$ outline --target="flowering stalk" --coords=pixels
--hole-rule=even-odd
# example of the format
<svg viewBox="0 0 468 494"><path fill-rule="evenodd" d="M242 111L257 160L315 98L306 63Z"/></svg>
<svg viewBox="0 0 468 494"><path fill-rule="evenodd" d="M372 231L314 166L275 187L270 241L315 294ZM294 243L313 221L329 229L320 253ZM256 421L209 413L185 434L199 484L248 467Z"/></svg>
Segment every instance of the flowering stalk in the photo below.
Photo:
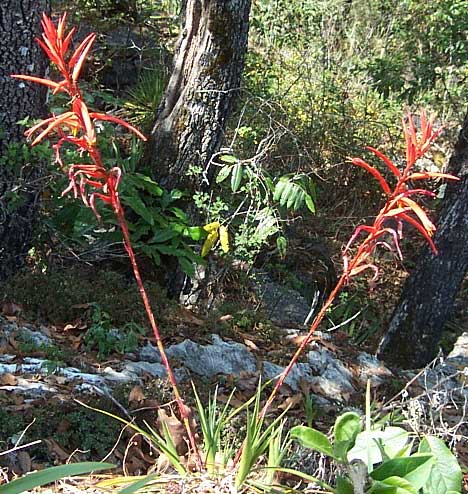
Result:
<svg viewBox="0 0 468 494"><path fill-rule="evenodd" d="M449 174L434 172L414 172L413 168L418 159L422 157L443 129L433 130L433 117L428 119L423 109L420 114L420 131L417 132L415 121L410 114L402 121L406 146L406 166L402 172L389 158L379 151L371 147L366 148L383 161L396 180L393 190L387 181L379 171L360 158L351 158L350 163L363 168L376 178L386 196L386 202L375 219L373 225L362 225L357 227L343 252L344 270L336 285L312 323L307 334L287 366L279 377L269 397L259 414L259 420L264 417L282 385L300 356L309 343L327 311L342 288L355 276L370 269L374 273L371 283L375 282L379 274L378 267L372 262L372 256L376 247L381 246L394 253L401 261L403 257L400 247L400 241L403 237L403 225L408 224L417 229L428 243L435 255L437 250L432 239L436 229L421 206L415 202L414 197L420 195L434 198L436 194L423 188L411 188L410 183L426 179L441 178L452 180L459 180L459 178ZM363 232L368 234L358 247L354 256L350 257L350 248ZM396 228L387 224L390 219L392 225L396 223Z"/></svg>
<svg viewBox="0 0 468 494"><path fill-rule="evenodd" d="M124 245L130 260L138 287L162 360L170 381L181 418L186 428L191 448L200 466L201 461L193 430L189 420L189 410L180 395L174 374L168 360L140 273L132 245L124 212L119 198L118 189L121 177L121 169L117 166L107 169L103 163L96 136L95 121L109 121L123 126L145 141L145 136L133 126L122 120L111 115L90 111L81 94L78 82L82 68L96 38L94 33L88 35L78 46L72 55L69 52L75 28L66 33L66 13L61 17L56 27L47 15L43 14L42 20L43 34L37 41L63 78L59 82L27 75L11 75L15 78L44 85L55 93L64 92L70 97L71 110L58 115L53 115L30 128L24 134L29 138L35 137L31 145L36 145L53 132L58 133L58 140L53 146L57 163L64 168L60 152L65 142L76 146L80 155L87 154L92 163L79 163L70 165L68 169L69 185L63 192L62 196L72 191L75 198L79 195L84 204L92 209L99 222L100 216L96 206L97 199L111 206L116 216L123 235Z"/></svg>

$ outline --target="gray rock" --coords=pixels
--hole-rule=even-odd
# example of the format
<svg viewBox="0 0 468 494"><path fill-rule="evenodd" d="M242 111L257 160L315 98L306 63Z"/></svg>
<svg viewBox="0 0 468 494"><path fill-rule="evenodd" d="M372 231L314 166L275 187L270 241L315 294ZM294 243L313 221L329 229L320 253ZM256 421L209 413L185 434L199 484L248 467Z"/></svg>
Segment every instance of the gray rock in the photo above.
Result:
<svg viewBox="0 0 468 494"><path fill-rule="evenodd" d="M359 380L362 385L365 385L369 379L372 386L379 386L387 379L393 375L391 371L377 357L364 352L360 352L357 357L357 361L359 366Z"/></svg>
<svg viewBox="0 0 468 494"><path fill-rule="evenodd" d="M162 364L143 361L135 362L128 361L124 363L124 371L126 370L131 373L140 376L144 374L148 374L154 377L166 377L166 370Z"/></svg>
<svg viewBox="0 0 468 494"><path fill-rule="evenodd" d="M459 368L464 368L468 367L468 332L463 332L458 338L452 350L447 357L446 362L455 364Z"/></svg>
<svg viewBox="0 0 468 494"><path fill-rule="evenodd" d="M310 366L316 376L313 380L314 390L319 390L319 392L329 398L341 401L345 401L350 393L356 392L352 383L353 375L349 369L337 358L330 352L322 347L309 352L307 357Z"/></svg>
<svg viewBox="0 0 468 494"><path fill-rule="evenodd" d="M142 348L139 353L139 358L143 361L155 363L160 363L161 359L159 351L156 347L149 343L147 343L147 345Z"/></svg>
<svg viewBox="0 0 468 494"><path fill-rule="evenodd" d="M312 382L313 376L310 366L305 363L298 363L292 368L290 373L285 380L285 383L290 386L293 391L299 391L301 381ZM266 361L263 364L263 376L266 380L275 379L283 372L284 368L276 364Z"/></svg>
<svg viewBox="0 0 468 494"><path fill-rule="evenodd" d="M0 386L0 390L4 390L9 391L13 393L20 393L27 396L34 398L43 396L51 393L55 394L59 392L58 389L45 383L37 382L31 382L25 379L21 378L17 378L17 385L12 385Z"/></svg>
<svg viewBox="0 0 468 494"><path fill-rule="evenodd" d="M95 385L100 386L104 384L106 380L102 376L95 374L81 372L79 369L70 367L66 368L60 369L59 374L67 379L71 381L75 381L79 380L89 385Z"/></svg>
<svg viewBox="0 0 468 494"><path fill-rule="evenodd" d="M49 337L39 330L33 330L26 327L22 327L18 330L21 341L25 341L30 342L39 347L42 346L49 346L53 344L53 341Z"/></svg>
<svg viewBox="0 0 468 494"><path fill-rule="evenodd" d="M13 332L18 330L18 326L16 323L8 321L7 319L1 316L0 317L0 347L3 347L7 345L8 341L8 339Z"/></svg>
<svg viewBox="0 0 468 494"><path fill-rule="evenodd" d="M255 289L259 295L268 317L275 323L281 325L289 324L303 325L311 310L311 306L303 296L297 291L286 287L279 283L269 280L265 277L258 276L256 282Z"/></svg>
<svg viewBox="0 0 468 494"><path fill-rule="evenodd" d="M343 378L351 382L353 376L350 370L335 356L331 352L324 348L318 348L318 349L310 351L307 356L308 362L314 373L326 377L332 378L338 375L342 375Z"/></svg>
<svg viewBox="0 0 468 494"><path fill-rule="evenodd" d="M324 376L317 376L312 379L311 383L313 391L331 400L336 401L345 402L355 390L353 386L348 381L344 380L340 374L337 374L337 379L322 377Z"/></svg>
<svg viewBox="0 0 468 494"><path fill-rule="evenodd" d="M237 375L244 371L249 372L256 372L256 359L247 349L244 345L233 342L225 342L217 335L212 335L213 344L204 346L196 343L190 340L186 340L181 343L168 348L167 353L170 358L175 359L182 363L186 368L193 372L202 376L209 377L219 374L230 375L230 374Z"/></svg>
<svg viewBox="0 0 468 494"><path fill-rule="evenodd" d="M0 364L0 375L8 373L13 374L17 371L17 364Z"/></svg>
<svg viewBox="0 0 468 494"><path fill-rule="evenodd" d="M95 386L97 385L86 383L81 383L74 386L75 392L79 394L88 394L104 396L108 396L111 392L105 385Z"/></svg>
<svg viewBox="0 0 468 494"><path fill-rule="evenodd" d="M113 383L125 384L128 383L138 381L139 379L137 375L128 369L124 369L121 371L116 371L110 367L107 367L102 371L102 375L106 381Z"/></svg>

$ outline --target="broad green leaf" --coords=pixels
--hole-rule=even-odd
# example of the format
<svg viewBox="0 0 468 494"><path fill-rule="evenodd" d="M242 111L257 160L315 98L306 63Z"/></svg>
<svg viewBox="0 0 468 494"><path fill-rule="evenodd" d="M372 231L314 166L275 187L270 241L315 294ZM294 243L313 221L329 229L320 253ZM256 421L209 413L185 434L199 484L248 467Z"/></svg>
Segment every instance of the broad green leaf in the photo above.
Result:
<svg viewBox="0 0 468 494"><path fill-rule="evenodd" d="M155 234L149 241L148 243L161 243L173 238L179 234L175 231L171 229L165 229L157 232Z"/></svg>
<svg viewBox="0 0 468 494"><path fill-rule="evenodd" d="M180 256L178 259L179 264L183 272L192 278L195 276L195 269L193 264L192 261L191 261L184 257Z"/></svg>
<svg viewBox="0 0 468 494"><path fill-rule="evenodd" d="M183 197L186 193L178 189L172 189L170 192L170 196L172 200L177 200Z"/></svg>
<svg viewBox="0 0 468 494"><path fill-rule="evenodd" d="M229 165L224 165L220 170L217 176L216 177L216 183L222 183L229 175L230 174L233 167Z"/></svg>
<svg viewBox="0 0 468 494"><path fill-rule="evenodd" d="M405 479L397 476L393 476L388 478L383 481L377 481L372 487L369 492L373 494L417 494L417 490Z"/></svg>
<svg viewBox="0 0 468 494"><path fill-rule="evenodd" d="M427 481L430 475L435 459L433 455L431 455L431 460L427 461L417 468L405 475L405 479L409 481L416 489L419 492L423 488ZM419 455L421 453L417 453L413 456Z"/></svg>
<svg viewBox="0 0 468 494"><path fill-rule="evenodd" d="M154 246L152 246L147 244L143 244L139 247L143 252L143 253L151 259L155 264L155 265L159 266L161 261L159 254Z"/></svg>
<svg viewBox="0 0 468 494"><path fill-rule="evenodd" d="M136 173L131 176L134 180L133 181L135 185L140 186L153 195L159 197L163 194L163 190L158 183L153 180L148 176L138 173Z"/></svg>
<svg viewBox="0 0 468 494"><path fill-rule="evenodd" d="M298 440L301 445L307 448L314 450L331 457L335 458L332 445L326 435L315 429L304 426L296 426L291 429L290 434L291 437Z"/></svg>
<svg viewBox="0 0 468 494"><path fill-rule="evenodd" d="M272 180L270 177L266 176L267 177L264 177L265 184L266 184L269 190L269 191L274 193L275 189L275 185L274 185Z"/></svg>
<svg viewBox="0 0 468 494"><path fill-rule="evenodd" d="M352 483L347 477L339 476L338 476L336 480L336 483L335 494L354 494L354 488Z"/></svg>
<svg viewBox="0 0 468 494"><path fill-rule="evenodd" d="M305 200L306 206L307 206L311 213L315 214L316 210L315 205L311 196L307 194L306 193Z"/></svg>
<svg viewBox="0 0 468 494"><path fill-rule="evenodd" d="M143 219L152 226L154 225L154 218L151 212L146 206L139 196L136 195L130 196L127 195L122 197L123 202L131 208L136 213Z"/></svg>
<svg viewBox="0 0 468 494"><path fill-rule="evenodd" d="M226 163L233 164L235 164L239 161L235 156L226 154L227 155L222 155L218 158L222 161Z"/></svg>
<svg viewBox="0 0 468 494"><path fill-rule="evenodd" d="M184 231L184 235L189 235L192 240L197 241L198 241L206 236L206 232L203 228L198 226L193 226L195 227L187 227Z"/></svg>
<svg viewBox="0 0 468 494"><path fill-rule="evenodd" d="M152 244L153 247L161 253L167 255L177 255L177 248L173 246L169 245L161 244Z"/></svg>
<svg viewBox="0 0 468 494"><path fill-rule="evenodd" d="M381 465L370 473L370 476L375 480L383 481L390 477L399 477L406 478L408 474L409 474L428 462L432 459L432 454L424 454L416 455L418 454L409 457L397 458L386 461Z"/></svg>
<svg viewBox="0 0 468 494"><path fill-rule="evenodd" d="M188 222L189 219L186 213L181 209L177 207L173 207L168 210L173 213L176 217L184 222Z"/></svg>
<svg viewBox="0 0 468 494"><path fill-rule="evenodd" d="M338 417L335 422L333 430L334 434L335 441L347 441L354 440L359 432L362 430L361 421L361 417L355 412L346 412Z"/></svg>
<svg viewBox="0 0 468 494"><path fill-rule="evenodd" d="M361 422L361 418L356 412L347 412L337 417L334 427L334 440L335 438L334 449L335 455L343 461L346 461L347 451L353 447L358 434L362 429Z"/></svg>
<svg viewBox="0 0 468 494"><path fill-rule="evenodd" d="M283 236L279 236L276 240L276 243L280 257L283 258L287 255L286 254L288 243L287 239Z"/></svg>
<svg viewBox="0 0 468 494"><path fill-rule="evenodd" d="M292 188L287 201L286 206L288 209L292 208L296 201L298 197L300 197L302 190L300 187L293 183Z"/></svg>
<svg viewBox="0 0 468 494"><path fill-rule="evenodd" d="M289 180L287 177L283 177L276 183L274 193L274 198L273 196L274 201L279 201L282 195L284 189L289 182Z"/></svg>
<svg viewBox="0 0 468 494"><path fill-rule="evenodd" d="M288 182L284 188L283 190L279 201L281 206L286 206L290 197L294 190L294 185L292 182Z"/></svg>
<svg viewBox="0 0 468 494"><path fill-rule="evenodd" d="M238 189L240 185L242 179L243 173L243 169L241 164L240 163L236 163L233 167L232 171L231 180L231 188L232 192L236 192Z"/></svg>
<svg viewBox="0 0 468 494"><path fill-rule="evenodd" d="M90 472L114 468L117 466L108 463L92 462L84 462L53 467L26 475L5 485L0 486L0 494L18 494L55 481L63 478L90 473Z"/></svg>
<svg viewBox="0 0 468 494"><path fill-rule="evenodd" d="M347 457L349 462L355 459L359 459L367 464L369 460L373 465L379 463L383 460L381 452L378 445L378 441L382 442L385 452L391 459L406 446L409 438L409 433L400 427L388 427L384 429L376 429L369 432L365 431L361 432L357 435L354 447L348 452Z"/></svg>
<svg viewBox="0 0 468 494"><path fill-rule="evenodd" d="M424 494L442 494L451 491L461 493L462 474L461 469L456 458L450 450L441 439L433 436L426 436L420 443L418 450L421 453L430 453L434 456L433 466L426 484L423 489Z"/></svg>
<svg viewBox="0 0 468 494"><path fill-rule="evenodd" d="M293 210L296 211L300 208L302 207L306 194L302 189L301 189L297 196L293 206Z"/></svg>

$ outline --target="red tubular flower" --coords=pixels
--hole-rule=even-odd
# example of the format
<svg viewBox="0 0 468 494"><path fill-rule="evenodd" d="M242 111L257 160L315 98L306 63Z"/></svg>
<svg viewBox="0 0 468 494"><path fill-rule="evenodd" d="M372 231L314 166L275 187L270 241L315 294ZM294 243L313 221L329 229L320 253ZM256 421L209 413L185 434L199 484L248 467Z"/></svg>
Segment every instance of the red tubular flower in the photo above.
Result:
<svg viewBox="0 0 468 494"><path fill-rule="evenodd" d="M435 226L430 220L423 208L409 196L424 195L435 198L435 193L425 189L412 189L408 187L408 182L425 179L440 178L451 180L458 180L458 177L448 174L437 172L412 172L413 168L418 159L426 153L429 147L441 132L443 128L433 131L433 125L434 117L427 118L426 113L422 110L420 114L420 128L419 133L413 118L410 114L403 122L406 147L406 165L402 173L389 158L379 151L371 147L366 148L384 162L396 179L396 183L392 191L389 185L380 172L360 158L351 158L350 162L365 169L374 176L387 196L387 202L375 219L372 226L358 226L343 252L347 274L350 277L362 272L361 266L372 253L376 246L381 243L381 237L386 234L390 235L392 243L387 245L392 245L401 259L402 257L399 242L403 234L403 223L409 224L418 230L426 240L435 254L437 254L437 250L431 238L435 232ZM357 256L352 262L348 258L349 249L363 230L369 234L359 247ZM397 230L385 225L388 219L396 221L398 226ZM365 266L371 267L370 263Z"/></svg>
<svg viewBox="0 0 468 494"><path fill-rule="evenodd" d="M133 126L121 119L102 113L90 111L84 101L78 86L78 79L87 57L96 38L94 33L89 34L71 54L70 49L75 29L73 28L66 34L66 13L60 18L56 27L49 17L43 13L42 26L44 31L41 39L37 41L64 79L59 82L28 75L12 75L16 78L45 85L55 93L61 91L66 92L71 98L71 110L45 119L27 130L25 134L29 139L36 135L31 145L36 145L56 131L60 138L54 146L57 164L63 165L60 155L61 148L66 142L76 146L81 154L87 152L94 164L75 164L69 167L70 183L63 194L73 191L78 198L78 188L76 183L78 176L80 196L85 205L92 208L97 218L101 219L94 204L96 197L116 208L121 206L116 203L118 180L114 180L116 169L106 170L102 163L100 152L97 146L95 123L99 121L106 121L118 124L128 129L141 139L146 140L145 136Z"/></svg>

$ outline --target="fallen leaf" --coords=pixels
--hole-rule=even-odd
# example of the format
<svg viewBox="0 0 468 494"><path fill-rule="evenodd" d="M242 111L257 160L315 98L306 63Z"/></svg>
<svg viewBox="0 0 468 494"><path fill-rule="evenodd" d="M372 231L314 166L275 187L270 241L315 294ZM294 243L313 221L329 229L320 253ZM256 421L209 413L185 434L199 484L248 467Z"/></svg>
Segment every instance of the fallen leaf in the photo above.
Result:
<svg viewBox="0 0 468 494"><path fill-rule="evenodd" d="M158 410L159 429L161 434L163 434L163 428L162 424L164 423L168 430L176 448L178 455L184 455L188 450L188 446L186 438L186 432L185 427L181 421L173 414L169 415L162 408Z"/></svg>
<svg viewBox="0 0 468 494"><path fill-rule="evenodd" d="M252 341L248 339L244 339L244 344L253 351L260 351L260 350L256 344Z"/></svg>
<svg viewBox="0 0 468 494"><path fill-rule="evenodd" d="M128 401L129 403L136 402L141 402L145 399L145 395L141 386L134 386L131 390L128 397Z"/></svg>
<svg viewBox="0 0 468 494"><path fill-rule="evenodd" d="M220 322L223 322L228 321L233 319L233 315L229 314L228 314L221 316L219 319Z"/></svg>
<svg viewBox="0 0 468 494"><path fill-rule="evenodd" d="M19 316L23 311L24 310L22 305L12 302L4 302L1 307L1 311L5 317L9 318L12 317Z"/></svg>
<svg viewBox="0 0 468 494"><path fill-rule="evenodd" d="M48 438L50 439L44 439L43 441L47 446L49 450L50 455L54 458L59 460L59 461L63 462L69 459L70 455L70 453L66 452L54 439Z"/></svg>
<svg viewBox="0 0 468 494"><path fill-rule="evenodd" d="M188 309L184 307L179 307L175 315L176 318L180 321L188 324L192 324L197 326L201 326L205 325L205 321L200 318L193 313L193 312Z"/></svg>
<svg viewBox="0 0 468 494"><path fill-rule="evenodd" d="M222 394L217 396L217 401L218 401L225 404L229 402L230 406L234 407L235 409L240 408L243 404L244 406L245 401L242 401L234 396L233 395L229 401L229 396Z"/></svg>
<svg viewBox="0 0 468 494"><path fill-rule="evenodd" d="M15 376L13 374L9 373L5 373L5 374L0 375L0 385L4 385L13 386L17 384L17 380Z"/></svg>
<svg viewBox="0 0 468 494"><path fill-rule="evenodd" d="M303 394L299 393L288 397L279 405L276 407L283 410L295 408L298 405L303 402Z"/></svg>

